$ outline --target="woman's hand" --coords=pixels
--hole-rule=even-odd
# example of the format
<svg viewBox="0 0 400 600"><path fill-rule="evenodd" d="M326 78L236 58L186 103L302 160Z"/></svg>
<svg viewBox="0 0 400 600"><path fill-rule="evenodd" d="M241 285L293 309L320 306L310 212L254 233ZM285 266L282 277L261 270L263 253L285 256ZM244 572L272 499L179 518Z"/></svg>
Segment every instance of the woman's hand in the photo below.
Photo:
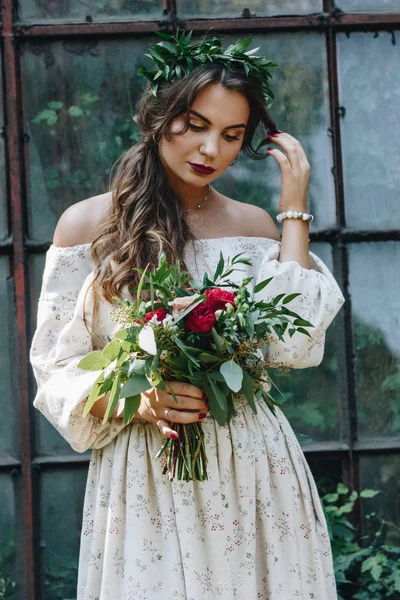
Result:
<svg viewBox="0 0 400 600"><path fill-rule="evenodd" d="M286 154L275 148L268 151L278 161L281 171L281 189L279 206L281 212L289 210L301 212L307 212L307 192L310 168L304 149L298 140L289 134L284 132L277 133L269 133L270 139L284 150Z"/></svg>
<svg viewBox="0 0 400 600"><path fill-rule="evenodd" d="M204 419L209 408L206 397L201 389L189 383L166 381L166 392L153 388L141 394L142 399L139 409L135 415L135 418L140 418L157 425L164 436L176 439L177 435L176 431L171 427L170 422L184 424L188 424ZM178 401L177 403L169 390L172 389ZM169 409L167 418L165 413Z"/></svg>

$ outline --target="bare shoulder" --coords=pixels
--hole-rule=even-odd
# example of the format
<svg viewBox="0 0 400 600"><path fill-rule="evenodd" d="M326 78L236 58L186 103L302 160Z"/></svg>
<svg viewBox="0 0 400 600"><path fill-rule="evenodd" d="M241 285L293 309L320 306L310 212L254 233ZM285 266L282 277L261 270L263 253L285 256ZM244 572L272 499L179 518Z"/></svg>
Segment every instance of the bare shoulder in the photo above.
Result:
<svg viewBox="0 0 400 600"><path fill-rule="evenodd" d="M276 224L271 216L267 211L260 207L242 202L231 200L234 204L234 208L236 216L240 223L241 229L245 230L244 235L252 237L263 237L279 241L281 241L281 236Z"/></svg>
<svg viewBox="0 0 400 600"><path fill-rule="evenodd" d="M94 196L78 202L72 205L63 212L57 224L53 238L53 245L60 247L68 247L92 242L94 232L99 223L109 210L111 206L112 192L106 192L106 193Z"/></svg>

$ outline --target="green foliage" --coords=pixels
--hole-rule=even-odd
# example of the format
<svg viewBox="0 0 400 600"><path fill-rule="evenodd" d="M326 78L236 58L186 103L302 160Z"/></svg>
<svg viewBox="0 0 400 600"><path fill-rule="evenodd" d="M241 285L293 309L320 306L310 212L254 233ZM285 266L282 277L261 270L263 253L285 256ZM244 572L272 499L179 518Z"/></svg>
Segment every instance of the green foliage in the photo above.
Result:
<svg viewBox="0 0 400 600"><path fill-rule="evenodd" d="M151 70L142 65L138 72L151 82L153 93L156 97L160 80L172 82L190 74L195 68L210 62L222 63L228 69L243 67L247 75L259 80L262 86L264 98L267 108L271 107L274 97L268 81L271 76L270 69L279 66L265 57L255 55L258 49L246 50L254 38L247 38L243 40L238 40L225 49L222 46L221 40L214 36L209 41L203 37L200 43L190 43L193 32L181 32L177 29L175 36L159 32L155 32L163 41L149 45L149 52L144 54L155 62L156 68Z"/></svg>
<svg viewBox="0 0 400 600"><path fill-rule="evenodd" d="M2 531L2 545L0 551L0 600L16 600L16 583L12 576L14 572L15 562L15 550L14 533L10 526L7 531Z"/></svg>
<svg viewBox="0 0 400 600"><path fill-rule="evenodd" d="M45 591L44 600L62 600L76 598L76 586L78 570L77 556L63 556L52 553L47 558L45 577Z"/></svg>
<svg viewBox="0 0 400 600"><path fill-rule="evenodd" d="M366 514L365 518L372 523L373 533L360 536L350 519L352 513L359 498L366 499L372 498L381 492L376 490L365 489L359 494L355 491L351 492L345 485L339 483L334 493L325 494L322 498L322 502L327 522L332 548L339 600L349 599L360 600L381 600L385 599L396 600L400 599L400 547L393 546L382 543L385 527L397 528L395 524L387 522L380 518L373 512Z"/></svg>
<svg viewBox="0 0 400 600"><path fill-rule="evenodd" d="M132 144L139 142L141 137L139 129L129 114L124 114L108 126L106 133L107 140L93 135L93 131L99 131L99 123L102 98L88 88L82 87L75 92L68 104L56 99L49 100L44 108L38 111L31 120L35 127L40 129L35 130L35 136L47 150L43 160L50 163L43 169L46 189L53 193L56 189L62 195L67 190L76 190L77 194L81 195L83 190L92 190L94 186L104 190L107 186L111 167ZM52 165L53 152L48 151L49 145L53 146L57 139L64 137L68 133L73 152L69 164L68 170L62 169L55 169ZM84 137L90 146L86 150L86 154L83 158L81 146L75 147L79 133L79 138ZM53 148L56 154L60 150Z"/></svg>

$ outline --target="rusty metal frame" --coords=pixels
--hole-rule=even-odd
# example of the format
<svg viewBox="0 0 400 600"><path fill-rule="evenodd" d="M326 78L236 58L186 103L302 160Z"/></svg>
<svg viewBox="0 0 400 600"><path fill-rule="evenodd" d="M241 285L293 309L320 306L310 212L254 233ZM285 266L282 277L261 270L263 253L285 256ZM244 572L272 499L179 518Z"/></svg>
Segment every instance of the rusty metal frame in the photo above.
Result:
<svg viewBox="0 0 400 600"><path fill-rule="evenodd" d="M344 308L336 323L338 346L342 351L338 357L341 423L340 439L336 441L318 442L304 448L304 453L309 457L325 456L342 461L344 481L351 487L359 487L359 455L366 453L398 453L400 449L400 438L379 438L368 440L357 440L357 416L353 342L347 247L348 242L400 240L400 229L377 231L350 230L346 228L344 206L343 170L340 135L341 108L339 103L336 34L340 32L386 30L393 33L400 28L400 13L382 14L345 14L336 7L334 0L323 0L323 10L319 13L301 16L256 17L243 4L243 13L236 18L180 20L176 8L176 0L160 0L160 21L91 23L73 24L30 24L17 22L17 0L5 0L1 10L2 21L1 32L6 165L6 187L9 206L10 236L0 243L0 255L10 255L10 268L15 290L16 340L19 428L19 455L0 458L0 472L7 472L17 476L16 499L20 523L17 533L17 559L22 565L19 586L19 598L29 600L40 598L43 581L40 575L39 526L36 509L35 475L40 470L53 467L61 468L80 467L90 459L87 455L74 454L54 457L37 457L32 450L33 429L30 424L29 376L27 318L30 310L29 278L26 267L28 257L33 254L46 252L50 243L26 239L26 168L22 107L22 85L20 71L20 44L33 39L51 42L56 39L88 37L111 38L148 35L158 30L173 31L177 23L183 28L203 32L212 27L215 32L265 32L316 31L325 34L328 66L330 113L333 154L337 220L336 226L310 235L312 242L329 242L333 247L334 270L346 299Z"/></svg>
<svg viewBox="0 0 400 600"><path fill-rule="evenodd" d="M21 524L17 531L17 558L22 566L20 581L20 595L28 600L34 600L34 556L33 491L29 392L28 379L28 352L26 296L26 280L24 238L25 225L23 199L24 171L21 142L22 123L21 118L22 113L18 48L18 43L12 32L13 7L10 1L4 4L2 30L4 106L6 134L6 144L7 194L10 200L10 207L12 239L11 273L15 283L16 337L16 361L18 400L18 411L20 476L19 491L20 497L16 499L16 513L19 517Z"/></svg>

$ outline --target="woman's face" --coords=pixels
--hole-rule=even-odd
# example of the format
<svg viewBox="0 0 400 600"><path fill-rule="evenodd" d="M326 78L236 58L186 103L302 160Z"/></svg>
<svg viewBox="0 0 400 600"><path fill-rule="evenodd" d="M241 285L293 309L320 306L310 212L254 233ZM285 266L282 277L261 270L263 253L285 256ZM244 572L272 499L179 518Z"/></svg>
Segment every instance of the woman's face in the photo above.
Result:
<svg viewBox="0 0 400 600"><path fill-rule="evenodd" d="M248 101L241 93L228 90L220 84L208 84L196 97L192 105L190 113L190 124L187 132L180 135L171 135L169 142L162 136L159 145L159 155L168 176L171 186L175 183L179 186L183 183L198 187L202 187L216 179L226 170L239 152L241 148L250 112ZM170 130L171 134L183 128L184 120L181 115L170 123ZM207 174L198 173L192 168L190 163L215 168L214 172Z"/></svg>

